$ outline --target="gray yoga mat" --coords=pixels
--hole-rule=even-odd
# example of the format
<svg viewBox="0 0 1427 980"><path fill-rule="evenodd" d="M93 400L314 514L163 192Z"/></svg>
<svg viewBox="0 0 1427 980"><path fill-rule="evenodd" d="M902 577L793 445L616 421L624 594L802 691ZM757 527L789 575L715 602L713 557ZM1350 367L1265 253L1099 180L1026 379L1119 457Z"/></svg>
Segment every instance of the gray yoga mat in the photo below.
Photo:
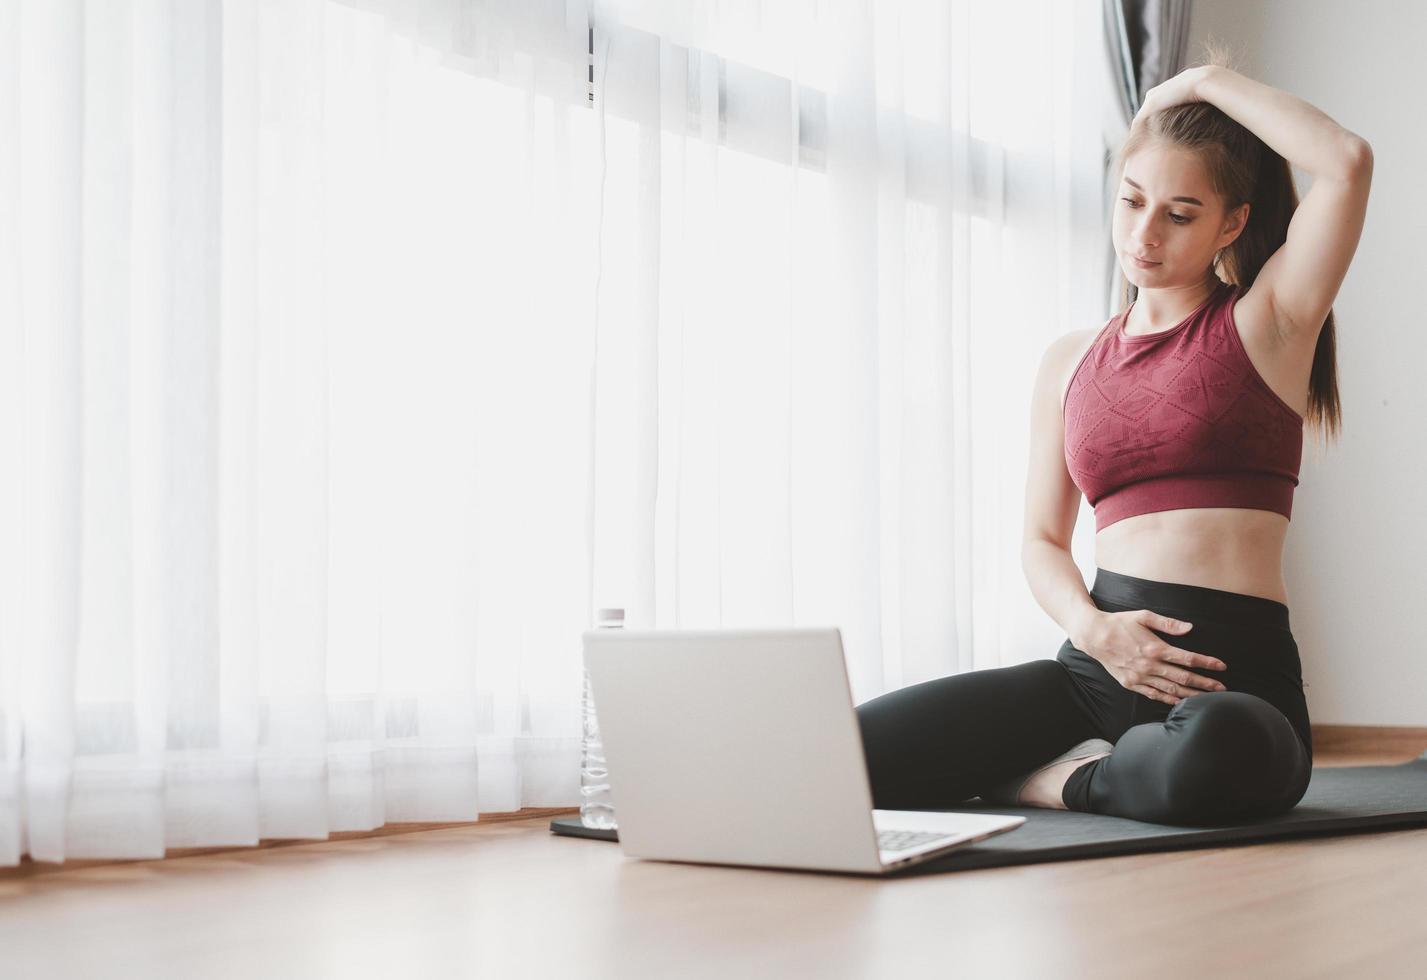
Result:
<svg viewBox="0 0 1427 980"><path fill-rule="evenodd" d="M1213 846L1228 846L1299 837L1322 836L1427 827L1427 754L1409 762L1391 765L1314 768L1305 798L1288 814L1251 823L1209 827L1169 826L1095 814L1039 808L995 806L977 799L956 806L956 810L1010 813L1027 816L1026 822L1016 829L897 873L899 876Z"/></svg>

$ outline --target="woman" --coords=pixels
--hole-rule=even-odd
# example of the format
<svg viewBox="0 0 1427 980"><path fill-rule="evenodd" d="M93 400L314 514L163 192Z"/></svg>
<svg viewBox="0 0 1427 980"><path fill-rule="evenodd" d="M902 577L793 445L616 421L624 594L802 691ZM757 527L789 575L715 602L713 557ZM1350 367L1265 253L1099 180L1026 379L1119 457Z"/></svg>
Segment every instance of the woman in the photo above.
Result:
<svg viewBox="0 0 1427 980"><path fill-rule="evenodd" d="M1339 427L1332 304L1360 238L1373 166L1370 146L1311 105L1215 63L1189 69L1149 91L1117 159L1113 242L1125 278L1139 289L1134 301L1102 327L1057 338L1042 358L1035 389L1022 562L1036 600L1069 636L1054 659L948 676L891 692L857 706L876 807L948 809L977 795L995 803L1078 810L1183 826L1238 822L1283 814L1302 799L1312 772L1311 732L1281 566L1306 418L1325 433ZM1096 578L1089 594L1069 549L1082 491L1096 509ZM1300 205L1285 158L1315 178Z"/></svg>

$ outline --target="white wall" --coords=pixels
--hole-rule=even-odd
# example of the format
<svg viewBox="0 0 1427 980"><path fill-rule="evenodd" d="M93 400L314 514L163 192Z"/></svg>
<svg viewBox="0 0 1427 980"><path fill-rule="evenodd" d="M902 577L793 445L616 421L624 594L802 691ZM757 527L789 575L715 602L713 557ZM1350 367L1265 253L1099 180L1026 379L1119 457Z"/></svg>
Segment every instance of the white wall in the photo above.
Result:
<svg viewBox="0 0 1427 980"><path fill-rule="evenodd" d="M1199 62L1206 35L1230 43L1241 72L1309 101L1374 146L1375 174L1363 238L1336 303L1339 385L1344 417L1342 439L1319 452L1315 435L1308 431L1285 560L1292 626L1303 659L1310 712L1315 724L1427 725L1427 519L1422 508L1427 502L1427 318L1423 312L1427 226L1427 128L1423 126L1427 71L1422 43L1427 34L1427 5L1376 0L1197 0L1191 24L1190 63ZM1311 187L1311 178L1299 172L1300 196Z"/></svg>

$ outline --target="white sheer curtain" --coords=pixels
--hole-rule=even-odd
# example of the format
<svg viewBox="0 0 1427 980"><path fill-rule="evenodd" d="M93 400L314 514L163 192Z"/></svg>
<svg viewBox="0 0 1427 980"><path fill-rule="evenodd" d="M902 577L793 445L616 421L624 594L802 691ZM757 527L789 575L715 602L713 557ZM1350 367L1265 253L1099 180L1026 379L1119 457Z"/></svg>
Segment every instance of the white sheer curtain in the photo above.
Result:
<svg viewBox="0 0 1427 980"><path fill-rule="evenodd" d="M348 5L312 0L79 3L38 0L0 5L0 214L0 398L0 712L0 859L157 855L169 847L252 843L263 837L313 837L395 821L476 819L478 813L577 802L579 631L588 625L587 473L594 120L586 99L587 14L543 4L472 10Z"/></svg>
<svg viewBox="0 0 1427 980"><path fill-rule="evenodd" d="M184 0L0 0L0 716L0 860L154 856L171 847L226 845L578 802L579 636L598 605L624 605L631 626L841 625L856 699L948 672L1049 656L1062 638L1025 589L1018 558L1029 387L1041 349L1059 332L1099 324L1101 55L1094 4L925 2L589 3L584 0Z"/></svg>
<svg viewBox="0 0 1427 980"><path fill-rule="evenodd" d="M979 3L966 0L736 3L607 0L596 7L596 85L604 148L599 322L601 401L596 567L608 601L631 605L634 626L836 625L842 628L854 700L948 673L1051 656L1064 638L1034 602L1019 566L1029 402L1039 356L1056 334L1101 323L1099 145L1105 81L1097 5L1045 2Z"/></svg>

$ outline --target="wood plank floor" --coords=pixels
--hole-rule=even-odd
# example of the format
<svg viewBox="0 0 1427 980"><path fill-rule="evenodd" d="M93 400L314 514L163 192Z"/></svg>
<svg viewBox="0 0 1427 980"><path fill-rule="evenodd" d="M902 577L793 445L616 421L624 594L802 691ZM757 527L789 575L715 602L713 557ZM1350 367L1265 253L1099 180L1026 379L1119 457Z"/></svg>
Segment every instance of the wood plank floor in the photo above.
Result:
<svg viewBox="0 0 1427 980"><path fill-rule="evenodd" d="M1424 977L1427 967L1427 829L1010 867L890 880L639 861L623 857L616 844L551 835L547 816L369 837L81 867L35 865L0 876L0 977L442 977L777 978L950 977ZM1393 763L1411 756L1345 752L1317 759L1319 765Z"/></svg>

